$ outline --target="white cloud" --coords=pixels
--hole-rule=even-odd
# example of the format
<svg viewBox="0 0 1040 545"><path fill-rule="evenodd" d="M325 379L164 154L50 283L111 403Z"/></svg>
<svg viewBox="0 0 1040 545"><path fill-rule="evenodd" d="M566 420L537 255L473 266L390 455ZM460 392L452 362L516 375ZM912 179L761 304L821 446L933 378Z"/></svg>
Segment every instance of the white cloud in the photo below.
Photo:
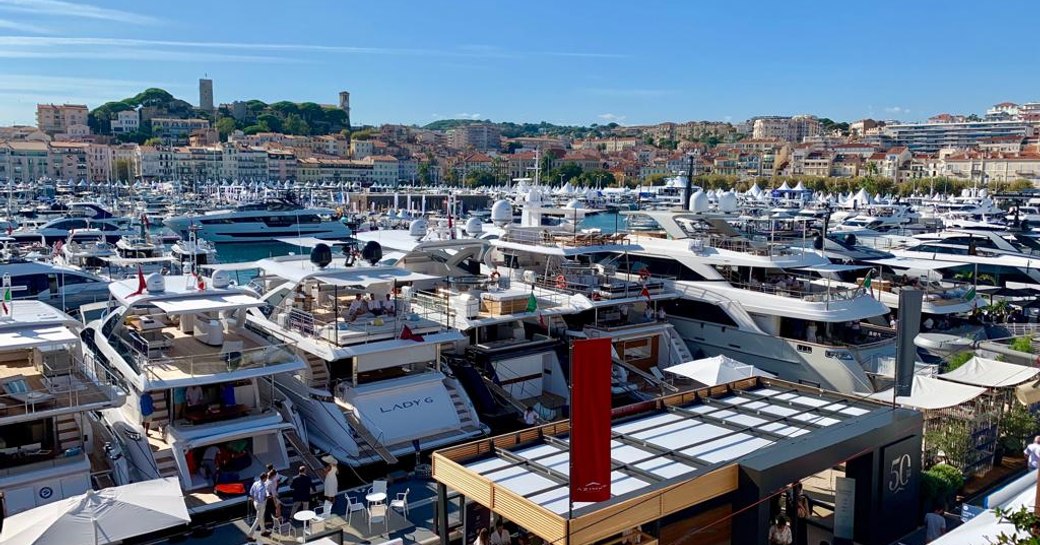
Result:
<svg viewBox="0 0 1040 545"><path fill-rule="evenodd" d="M891 114L906 114L910 113L910 110L904 107L898 106L891 106L883 108L885 112Z"/></svg>
<svg viewBox="0 0 1040 545"><path fill-rule="evenodd" d="M612 113L604 113L597 116L600 119L609 122L614 122L619 123L623 122L627 117L623 115L619 115Z"/></svg>
<svg viewBox="0 0 1040 545"><path fill-rule="evenodd" d="M104 8L87 4L69 2L62 0L0 0L0 10L12 12L63 17L82 18L93 19L134 24L156 24L158 20L149 16L116 9Z"/></svg>
<svg viewBox="0 0 1040 545"><path fill-rule="evenodd" d="M477 113L456 113L453 117L457 119L464 119L477 120L481 119L481 114Z"/></svg>
<svg viewBox="0 0 1040 545"><path fill-rule="evenodd" d="M0 29L5 29L42 34L51 34L53 31L44 27L22 22L6 19L0 19Z"/></svg>

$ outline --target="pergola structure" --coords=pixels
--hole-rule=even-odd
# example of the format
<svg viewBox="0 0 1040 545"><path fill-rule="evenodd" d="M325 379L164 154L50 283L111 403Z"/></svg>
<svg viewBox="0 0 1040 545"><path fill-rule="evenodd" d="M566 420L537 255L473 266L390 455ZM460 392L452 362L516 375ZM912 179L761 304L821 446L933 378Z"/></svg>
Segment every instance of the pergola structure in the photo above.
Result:
<svg viewBox="0 0 1040 545"><path fill-rule="evenodd" d="M920 414L869 400L759 376L731 383L688 392L614 409L611 446L611 499L600 503L571 503L569 499L569 421L562 421L437 451L433 456L433 475L439 484L439 528L443 543L447 543L447 492L449 488L522 527L551 544L584 545L611 539L635 528L657 528L642 540L642 545L660 535L660 522L695 514L698 507L716 500L726 501L743 512L732 523L734 537L741 533L737 525L759 527L761 537L733 542L764 542L770 503L761 501L790 483L864 453L863 449L878 449L909 437L916 437L916 462L912 465L915 477L920 468ZM873 493L864 483L863 505L880 516L882 492ZM789 464L793 453L804 453L805 463ZM771 471L771 460L783 471ZM916 512L916 477L913 492ZM857 491L857 519L860 498ZM860 464L872 468L879 464Z"/></svg>

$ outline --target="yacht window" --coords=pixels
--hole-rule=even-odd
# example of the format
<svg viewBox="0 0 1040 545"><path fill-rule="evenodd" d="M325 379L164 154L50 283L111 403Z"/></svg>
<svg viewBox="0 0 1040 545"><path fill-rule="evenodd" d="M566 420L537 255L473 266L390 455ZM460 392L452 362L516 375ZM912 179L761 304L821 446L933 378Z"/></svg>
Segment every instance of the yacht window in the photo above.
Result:
<svg viewBox="0 0 1040 545"><path fill-rule="evenodd" d="M25 287L25 291L14 291L15 296L25 296L23 295L33 296L37 295L47 290L49 285L48 275L42 274L32 274L28 275L17 276L12 279L12 285Z"/></svg>
<svg viewBox="0 0 1040 545"><path fill-rule="evenodd" d="M727 326L737 326L737 323L721 307L707 302L687 299L661 301L658 308L664 308L667 315L714 323Z"/></svg>

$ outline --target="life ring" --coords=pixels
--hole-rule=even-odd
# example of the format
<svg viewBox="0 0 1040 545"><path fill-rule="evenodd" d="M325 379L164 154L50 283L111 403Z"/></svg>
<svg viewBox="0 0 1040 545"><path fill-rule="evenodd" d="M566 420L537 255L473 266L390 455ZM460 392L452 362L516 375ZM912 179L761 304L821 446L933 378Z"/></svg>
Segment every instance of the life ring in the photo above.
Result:
<svg viewBox="0 0 1040 545"><path fill-rule="evenodd" d="M558 274L555 278L555 287L558 288L563 289L567 287L567 282L565 276L562 274Z"/></svg>
<svg viewBox="0 0 1040 545"><path fill-rule="evenodd" d="M651 275L651 273L648 268L642 268L638 273L641 280L645 281L649 279Z"/></svg>
<svg viewBox="0 0 1040 545"><path fill-rule="evenodd" d="M500 278L501 277L500 273L496 270L489 275L490 276L490 280L495 281L497 282Z"/></svg>

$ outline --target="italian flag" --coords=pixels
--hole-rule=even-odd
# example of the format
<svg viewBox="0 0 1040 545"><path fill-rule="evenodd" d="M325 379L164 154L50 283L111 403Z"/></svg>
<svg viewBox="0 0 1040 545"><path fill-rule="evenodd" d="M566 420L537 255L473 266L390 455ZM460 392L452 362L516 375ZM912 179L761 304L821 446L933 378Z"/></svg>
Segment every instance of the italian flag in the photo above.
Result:
<svg viewBox="0 0 1040 545"><path fill-rule="evenodd" d="M11 314L12 306L12 298L11 289L9 285L3 287L3 299L0 303L0 307L1 305L3 314L8 316Z"/></svg>

